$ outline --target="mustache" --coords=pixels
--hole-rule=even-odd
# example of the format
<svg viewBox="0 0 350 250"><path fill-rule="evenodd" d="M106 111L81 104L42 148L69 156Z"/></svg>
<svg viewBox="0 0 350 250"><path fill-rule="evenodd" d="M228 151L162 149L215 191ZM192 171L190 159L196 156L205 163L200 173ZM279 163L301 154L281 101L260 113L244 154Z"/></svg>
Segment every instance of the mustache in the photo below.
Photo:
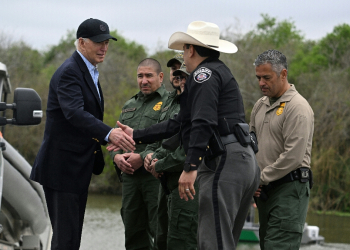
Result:
<svg viewBox="0 0 350 250"><path fill-rule="evenodd" d="M141 84L141 87L149 87L150 89L151 85L148 83L144 84Z"/></svg>

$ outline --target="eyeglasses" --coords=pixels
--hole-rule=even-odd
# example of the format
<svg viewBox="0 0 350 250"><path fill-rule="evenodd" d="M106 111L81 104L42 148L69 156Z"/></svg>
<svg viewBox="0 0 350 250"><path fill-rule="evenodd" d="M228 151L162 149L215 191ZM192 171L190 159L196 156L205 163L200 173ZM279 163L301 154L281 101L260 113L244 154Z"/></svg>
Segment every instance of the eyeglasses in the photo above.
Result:
<svg viewBox="0 0 350 250"><path fill-rule="evenodd" d="M187 80L187 76L185 76L179 75L181 76L176 76L175 75L174 80L181 81L183 80L181 79L183 79Z"/></svg>

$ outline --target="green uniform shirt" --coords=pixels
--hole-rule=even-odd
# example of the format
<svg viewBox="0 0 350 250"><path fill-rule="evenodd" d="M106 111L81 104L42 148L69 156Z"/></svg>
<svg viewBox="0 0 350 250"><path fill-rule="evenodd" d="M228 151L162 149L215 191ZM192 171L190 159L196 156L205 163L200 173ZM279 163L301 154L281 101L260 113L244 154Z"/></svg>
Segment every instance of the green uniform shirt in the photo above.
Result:
<svg viewBox="0 0 350 250"><path fill-rule="evenodd" d="M174 151L167 150L161 147L161 142L157 142L152 144L147 145L145 152L147 154L154 151L152 158L157 158L158 160L155 165L155 169L157 173L168 172L183 172L183 165L185 161L185 153L183 147L179 147ZM167 101L163 107L158 122L162 122L171 118L180 111L179 97L176 90L170 93Z"/></svg>
<svg viewBox="0 0 350 250"><path fill-rule="evenodd" d="M150 126L154 124L158 121L161 111L164 106L164 104L168 98L169 92L165 88L163 84L156 91L149 95L144 95L141 91L126 102L122 109L122 112L119 118L120 122L134 129L142 129ZM144 151L147 145L148 144L135 144L136 150L133 152L141 155L143 160L145 156ZM121 154L124 152L121 150L110 153L113 160L116 154Z"/></svg>

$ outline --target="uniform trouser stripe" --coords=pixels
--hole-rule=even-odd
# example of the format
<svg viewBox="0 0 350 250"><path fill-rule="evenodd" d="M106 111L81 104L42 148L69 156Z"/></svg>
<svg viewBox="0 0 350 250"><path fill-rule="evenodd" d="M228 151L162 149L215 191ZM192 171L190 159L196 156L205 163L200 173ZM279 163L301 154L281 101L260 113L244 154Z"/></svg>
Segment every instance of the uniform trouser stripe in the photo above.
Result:
<svg viewBox="0 0 350 250"><path fill-rule="evenodd" d="M223 250L222 235L221 231L220 216L219 210L218 193L218 184L220 176L221 173L225 164L227 151L221 157L221 159L219 165L216 170L213 182L212 195L213 204L214 212L215 227L216 233L217 238L218 250Z"/></svg>

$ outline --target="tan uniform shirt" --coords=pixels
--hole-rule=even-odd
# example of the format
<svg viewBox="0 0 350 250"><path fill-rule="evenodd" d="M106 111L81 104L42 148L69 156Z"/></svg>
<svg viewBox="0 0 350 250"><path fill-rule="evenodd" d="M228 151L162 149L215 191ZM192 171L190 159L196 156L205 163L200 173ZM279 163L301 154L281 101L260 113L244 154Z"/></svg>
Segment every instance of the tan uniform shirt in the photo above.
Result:
<svg viewBox="0 0 350 250"><path fill-rule="evenodd" d="M258 141L259 151L256 156L261 172L261 184L266 185L270 182L280 179L290 172L301 167L310 167L312 142L314 126L314 116L313 111L309 104L297 91L293 84L272 106L267 96L263 97L257 101L253 108L250 123L250 129L256 133Z"/></svg>

